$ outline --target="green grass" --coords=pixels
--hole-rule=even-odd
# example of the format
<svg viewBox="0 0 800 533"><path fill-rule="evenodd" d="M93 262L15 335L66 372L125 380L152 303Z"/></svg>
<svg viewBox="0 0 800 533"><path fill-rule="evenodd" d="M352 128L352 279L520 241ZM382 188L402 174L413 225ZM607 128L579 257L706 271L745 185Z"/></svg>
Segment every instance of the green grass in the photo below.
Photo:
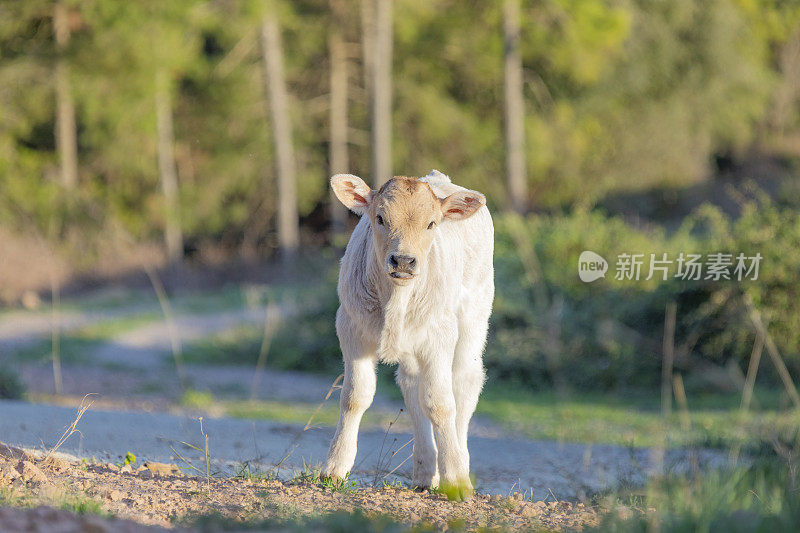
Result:
<svg viewBox="0 0 800 533"><path fill-rule="evenodd" d="M230 417L254 420L267 420L304 425L311 420L311 426L335 426L338 420L339 410L338 402L333 399L327 401L320 407L321 402L295 402L272 400L242 400L218 399L208 391L199 391L190 389L185 392L180 401L181 406L191 409L221 413ZM365 426L379 426L384 427L396 418L398 414L390 414L367 411L362 422Z"/></svg>
<svg viewBox="0 0 800 533"><path fill-rule="evenodd" d="M314 414L319 404L276 401L252 401L242 400L240 401L221 401L220 404L228 416L238 418L262 420L270 420L289 423L304 424L314 415L313 425L322 425L335 426L338 420L339 406L334 402L327 403ZM365 417L364 423L375 423L374 417L370 418Z"/></svg>
<svg viewBox="0 0 800 533"><path fill-rule="evenodd" d="M277 473L273 470L264 470L260 468L253 468L249 462L243 462L236 466L236 473L233 478L242 480L251 481L274 480L278 479Z"/></svg>
<svg viewBox="0 0 800 533"><path fill-rule="evenodd" d="M111 514L103 509L101 502L97 500L81 495L74 494L74 495L65 496L64 500L59 504L59 508L65 510L79 514L90 514L102 516L111 516Z"/></svg>
<svg viewBox="0 0 800 533"><path fill-rule="evenodd" d="M47 505L79 514L90 514L107 517L113 515L104 509L101 502L80 492L76 492L65 489L63 492L44 496L27 491L15 491L9 488L1 487L0 492L0 507L7 507L30 508Z"/></svg>
<svg viewBox="0 0 800 533"><path fill-rule="evenodd" d="M183 354L184 360L189 363L220 365L256 365L264 333L263 327L252 325L242 325L210 336L185 347Z"/></svg>
<svg viewBox="0 0 800 533"><path fill-rule="evenodd" d="M59 344L59 353L62 363L75 364L88 363L91 359L89 354L95 349L102 345L104 341L93 339L85 339L71 336L61 338ZM27 362L37 362L46 361L52 359L52 342L49 340L41 340L30 345L15 351L12 355L15 360Z"/></svg>
<svg viewBox="0 0 800 533"><path fill-rule="evenodd" d="M661 415L657 397L653 394L623 395L606 395L598 393L571 393L565 397L549 392L531 392L520 388L492 386L485 390L478 404L477 413L491 418L507 428L535 439L645 447L663 444L670 447L699 445L709 447L725 448L735 445L759 447L765 438L793 435L800 426L800 412L775 409L780 402L780 393L761 390L757 394L762 410L739 413L739 395L712 395L689 397L689 430L685 429L679 413L675 412L667 418Z"/></svg>
<svg viewBox="0 0 800 533"><path fill-rule="evenodd" d="M59 352L62 362L75 364L91 362L90 352L119 335L123 334L136 328L160 320L160 315L154 312L128 315L98 322L62 335L59 339ZM45 338L17 350L12 354L16 360L34 362L48 360L52 357L52 339Z"/></svg>
<svg viewBox="0 0 800 533"><path fill-rule="evenodd" d="M61 309L65 311L82 312L123 312L131 308L141 311L147 312L151 311L160 313L160 307L156 294L151 287L140 289L123 289L112 291L104 291L75 298L69 298L61 300ZM174 309L192 312L213 311L240 307L244 305L243 289L236 285L226 285L220 289L209 291L194 291L177 294L169 299ZM42 310L49 309L49 303L43 303Z"/></svg>
<svg viewBox="0 0 800 533"><path fill-rule="evenodd" d="M745 532L760 531L773 533L796 531L800 520L800 495L796 468L791 468L792 463L773 456L757 458L751 466L725 469L704 473L699 476L674 476L652 479L645 488L633 493L619 493L599 499L597 503L601 508L611 510L598 527L588 530L598 532L644 532L648 531L675 532ZM631 511L624 516L614 512L621 504Z"/></svg>
<svg viewBox="0 0 800 533"><path fill-rule="evenodd" d="M320 467L314 467L304 466L301 472L297 474L292 481L295 483L308 483L317 485L327 491L336 492L352 493L356 491L358 487L358 483L354 480L350 478L349 474L343 478L329 477L322 477Z"/></svg>

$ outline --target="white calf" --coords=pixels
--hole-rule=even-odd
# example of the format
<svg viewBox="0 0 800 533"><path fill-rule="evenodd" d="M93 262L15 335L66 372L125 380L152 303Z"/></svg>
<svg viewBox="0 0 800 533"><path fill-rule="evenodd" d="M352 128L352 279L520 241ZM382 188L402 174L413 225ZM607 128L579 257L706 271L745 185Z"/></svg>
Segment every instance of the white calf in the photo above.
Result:
<svg viewBox="0 0 800 533"><path fill-rule="evenodd" d="M494 291L493 274L493 224L482 194L454 185L447 176L435 171L422 179L396 177L374 192L358 177L338 174L331 179L333 190L344 205L362 217L350 239L341 264L338 287L340 306L335 321L345 366L338 425L323 472L324 476L345 477L355 462L358 426L376 391L376 362L398 363L397 379L414 426L413 484L420 489L439 487L455 498L468 498L472 491L467 444L468 426L484 381L482 358Z"/></svg>

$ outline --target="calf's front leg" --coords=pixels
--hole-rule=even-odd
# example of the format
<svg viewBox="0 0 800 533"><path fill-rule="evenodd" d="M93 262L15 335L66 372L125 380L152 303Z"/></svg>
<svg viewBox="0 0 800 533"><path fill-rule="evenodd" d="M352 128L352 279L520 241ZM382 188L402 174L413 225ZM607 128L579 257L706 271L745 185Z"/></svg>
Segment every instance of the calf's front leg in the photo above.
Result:
<svg viewBox="0 0 800 533"><path fill-rule="evenodd" d="M340 399L340 410L337 428L330 446L326 462L322 473L324 477L345 478L352 468L356 457L358 428L363 415L372 402L376 388L376 362L373 356L361 355L352 358L345 354L345 370Z"/></svg>
<svg viewBox="0 0 800 533"><path fill-rule="evenodd" d="M419 389L420 405L432 424L438 453L439 487L450 499L462 500L471 497L473 489L469 476L468 456L462 446L458 435L456 423L456 404L453 390L451 362L443 358L435 358L421 372Z"/></svg>
<svg viewBox="0 0 800 533"><path fill-rule="evenodd" d="M415 489L422 490L439 487L439 476L437 466L437 450L431 424L420 403L419 386L420 379L418 366L415 361L400 362L396 376L396 380L402 391L407 411L412 419L414 430L413 455L413 471L412 482Z"/></svg>

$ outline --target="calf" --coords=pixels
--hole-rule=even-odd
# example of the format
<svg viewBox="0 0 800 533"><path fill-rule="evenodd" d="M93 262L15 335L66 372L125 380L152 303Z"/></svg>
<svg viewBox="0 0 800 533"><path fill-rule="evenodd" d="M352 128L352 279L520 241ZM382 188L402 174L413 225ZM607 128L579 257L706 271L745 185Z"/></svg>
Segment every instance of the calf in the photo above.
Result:
<svg viewBox="0 0 800 533"><path fill-rule="evenodd" d="M396 377L414 426L413 463L413 484L420 489L439 487L456 500L469 497L473 490L469 475L468 426L484 382L482 359L494 292L493 271L493 226L484 195L453 184L447 176L435 170L423 178L395 177L374 192L358 177L341 173L332 177L331 183L338 200L362 218L352 234L342 260L338 285L340 304L336 318L336 328L344 360L344 379L341 393L339 421L322 474L328 477L345 477L355 463L358 425L376 390L376 362L398 363Z"/></svg>

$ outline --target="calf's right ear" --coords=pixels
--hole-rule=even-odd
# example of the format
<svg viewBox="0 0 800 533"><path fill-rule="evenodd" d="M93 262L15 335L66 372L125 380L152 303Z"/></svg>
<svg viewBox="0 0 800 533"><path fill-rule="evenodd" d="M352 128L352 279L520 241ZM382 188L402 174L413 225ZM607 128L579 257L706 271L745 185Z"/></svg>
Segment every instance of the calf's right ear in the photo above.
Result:
<svg viewBox="0 0 800 533"><path fill-rule="evenodd" d="M356 214L361 215L365 213L372 199L372 191L361 178L351 174L336 174L331 179L331 186L338 199L348 208Z"/></svg>

